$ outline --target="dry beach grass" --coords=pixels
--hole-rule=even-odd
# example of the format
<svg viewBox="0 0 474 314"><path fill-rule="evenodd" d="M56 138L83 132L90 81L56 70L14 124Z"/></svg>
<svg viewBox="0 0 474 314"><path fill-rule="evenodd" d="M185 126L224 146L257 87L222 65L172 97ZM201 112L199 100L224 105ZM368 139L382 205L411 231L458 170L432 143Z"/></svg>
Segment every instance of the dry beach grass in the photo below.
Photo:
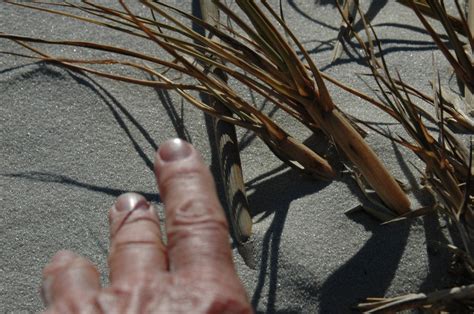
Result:
<svg viewBox="0 0 474 314"><path fill-rule="evenodd" d="M321 72L304 46L274 7L263 1L258 5L251 1L238 1L231 8L221 3L217 4L224 22L218 27L200 20L178 8L159 3L142 1L151 13L147 16L135 14L125 3L112 8L86 1L81 4L71 3L45 5L41 2L34 4L16 3L17 5L77 19L155 43L160 53L152 54L93 41L59 40L1 33L0 37L12 40L24 47L32 58L63 65L67 68L121 81L175 91L199 109L225 122L250 130L260 137L276 156L291 166L314 177L329 180L336 176L335 167L324 157L290 134L268 114L260 110L232 84L243 85L318 136L326 136L333 142L364 191L373 189L379 197L365 207L368 212L381 219L390 220L425 215L435 211L447 217L461 237L461 246L449 247L464 264L472 277L472 237L471 156L468 149L449 128L448 122L469 127L473 124L469 116L449 103L436 74L433 82L434 96L430 97L403 81L403 73L394 76L383 57L383 47L378 46L377 37L368 24L363 24L368 41L355 34L356 38L367 57L379 98L369 96L341 83ZM328 88L328 82L336 83L337 91L347 90L381 109L395 119L407 132L403 137L389 134L366 123L367 127L384 134L393 142L412 150L426 165L426 170L421 170L426 188L433 192L437 203L418 209L410 207L410 202L405 192L363 138L363 134L353 118L338 107L333 99L334 89ZM441 45L443 41L424 24L454 68L468 90L473 74L472 67L461 43L448 20L441 17L457 56L452 56L448 48ZM445 293L445 297L437 298L410 295L406 303L391 299L362 305L361 309L387 309L387 304L421 306L433 301L444 306L451 305L452 293ZM70 46L107 52L101 59L86 59L81 57L54 55L37 48L35 44ZM116 65L129 67L149 75L150 79L119 74L113 71ZM233 229L249 230L251 221L239 214L230 216L237 220ZM215 98L226 106L224 110L203 101L198 92ZM209 38L187 26L192 21L220 40ZM418 98L432 105L436 109L434 116L411 99ZM466 299L471 298L472 285L454 291ZM231 79L227 83L215 74L216 69ZM173 80L177 72L184 81ZM465 20L462 24L469 34ZM435 131L427 123L435 124ZM377 45L382 53L376 54ZM248 235L248 231L236 233Z"/></svg>

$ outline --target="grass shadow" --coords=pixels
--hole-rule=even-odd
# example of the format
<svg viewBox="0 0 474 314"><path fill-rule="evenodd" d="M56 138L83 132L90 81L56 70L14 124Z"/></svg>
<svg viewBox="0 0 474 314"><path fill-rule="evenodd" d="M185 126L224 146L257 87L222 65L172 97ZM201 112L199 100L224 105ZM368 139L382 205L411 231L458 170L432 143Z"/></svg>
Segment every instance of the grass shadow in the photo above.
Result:
<svg viewBox="0 0 474 314"><path fill-rule="evenodd" d="M70 76L81 85L85 86L94 92L106 105L108 107L117 123L127 136L132 144L134 149L144 162L149 169L153 172L154 170L153 161L146 154L143 149L133 135L131 131L120 114L119 111L123 114L142 135L155 152L158 148L158 146L148 132L133 116L115 97L97 82L85 74L74 72L69 72Z"/></svg>
<svg viewBox="0 0 474 314"><path fill-rule="evenodd" d="M428 271L427 276L420 287L420 292L429 292L442 287L446 284L447 276L446 276L449 265L449 261L448 254L440 254L440 245L447 245L450 241L446 238L441 229L438 213L434 212L420 218L422 222L425 233L426 251L428 266ZM427 206L434 203L432 196L420 186L415 176L408 166L403 157L398 146L392 140L392 145L395 156L404 174L407 179L414 196L422 206ZM414 293L419 291L410 291Z"/></svg>
<svg viewBox="0 0 474 314"><path fill-rule="evenodd" d="M79 181L67 176L63 175L45 172L35 171L26 171L28 172L5 173L0 173L0 176L23 179L41 182L49 183L53 183L76 187L88 190L93 192L102 193L110 196L117 197L122 194L131 191L127 190L119 189L96 185ZM148 193L141 191L133 191L144 196L148 200L157 203L161 203L160 197L158 193Z"/></svg>
<svg viewBox="0 0 474 314"><path fill-rule="evenodd" d="M259 219L260 221L273 215L272 221L269 227L265 233L262 240L259 267L259 273L256 286L251 301L254 308L257 309L261 300L264 286L268 285L267 305L266 313L278 313L275 308L278 294L279 262L279 255L281 238L289 208L292 201L310 194L316 193L328 185L330 182L316 181L300 174L295 170L284 167L280 173L277 172L274 176L261 175L262 180L252 182L248 187L251 192L248 197L252 210L252 216L262 215ZM298 185L293 184L298 180Z"/></svg>
<svg viewBox="0 0 474 314"><path fill-rule="evenodd" d="M410 223L406 222L385 226L381 226L378 222L361 212L357 212L349 216L353 221L362 225L368 230L372 232L372 235L356 254L350 258L347 262L328 277L321 287L319 296L320 308L321 313L339 313L348 312L350 308L367 297L380 297L384 296L392 281L395 276L401 258L407 243L410 227Z"/></svg>
<svg viewBox="0 0 474 314"><path fill-rule="evenodd" d="M184 123L183 99L181 99L181 105L180 112L177 111L168 90L157 88L155 88L156 93L172 124L176 132L178 137L192 144L192 139L190 134ZM152 75L148 78L151 80L156 80Z"/></svg>

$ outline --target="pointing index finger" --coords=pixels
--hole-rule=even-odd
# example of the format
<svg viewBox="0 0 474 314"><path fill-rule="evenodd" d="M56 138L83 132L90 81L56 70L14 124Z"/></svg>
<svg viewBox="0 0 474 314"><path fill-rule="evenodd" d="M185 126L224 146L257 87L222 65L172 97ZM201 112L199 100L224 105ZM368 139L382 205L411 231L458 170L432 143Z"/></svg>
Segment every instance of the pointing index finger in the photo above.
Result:
<svg viewBox="0 0 474 314"><path fill-rule="evenodd" d="M208 268L211 272L234 271L228 235L228 227L225 215L219 202L211 173L196 150L188 143L179 139L175 139L162 144L155 157L155 169L161 197L165 205L167 234L168 238L168 254L171 271L189 270L194 271L202 271Z"/></svg>

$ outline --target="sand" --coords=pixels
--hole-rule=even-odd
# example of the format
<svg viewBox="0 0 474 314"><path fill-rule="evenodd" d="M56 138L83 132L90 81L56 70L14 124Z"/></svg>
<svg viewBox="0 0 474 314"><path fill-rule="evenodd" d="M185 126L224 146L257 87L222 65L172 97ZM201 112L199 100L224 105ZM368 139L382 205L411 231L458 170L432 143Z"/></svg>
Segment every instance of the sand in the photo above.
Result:
<svg viewBox="0 0 474 314"><path fill-rule="evenodd" d="M107 282L108 223L106 213L116 197L125 191L137 191L153 201L162 216L163 210L151 170L154 150L165 140L179 136L187 137L202 154L216 175L217 164L210 145L205 115L173 94L69 71L56 65L38 62L18 56L1 53L0 58L0 243L0 307L2 312L25 313L40 311L43 307L39 293L42 268L57 250L70 249L92 260L99 268L103 281ZM361 203L356 184L344 173L331 183L309 179L283 165L262 142L244 130L238 129L243 167L250 203L255 216L254 236L257 255L257 268L248 269L234 248L236 268L258 313L330 313L347 312L358 302L367 297L392 296L409 292L426 291L446 287L448 262L443 251L438 250L431 242L445 239L439 221L433 216L385 226L361 211L347 216L346 211ZM392 1L378 1L369 9L369 1L362 1L384 46L389 63L410 83L429 92L429 80L432 76L431 57L433 52L443 77L449 78L450 70L410 10ZM335 65L329 64L340 20L336 9L326 1L284 1L286 19L321 68L346 83L368 91L356 73L368 73L355 49L347 51ZM0 31L44 38L93 39L129 47L135 45L121 36L63 18L0 3ZM370 131L367 140L397 177L413 186L419 177L412 164L421 165L413 154L402 148L397 149L385 138ZM391 121L376 109L336 89L332 89L335 101L345 110L364 120L386 123ZM310 133L278 113L275 118L288 132L305 141ZM86 52L56 47L47 48L54 55L73 54L88 56ZM0 51L25 52L10 41L0 39ZM191 11L191 1L168 1ZM415 207L420 200L416 194L411 196ZM401 132L399 127L388 124L396 132ZM154 49L150 44L139 49Z"/></svg>

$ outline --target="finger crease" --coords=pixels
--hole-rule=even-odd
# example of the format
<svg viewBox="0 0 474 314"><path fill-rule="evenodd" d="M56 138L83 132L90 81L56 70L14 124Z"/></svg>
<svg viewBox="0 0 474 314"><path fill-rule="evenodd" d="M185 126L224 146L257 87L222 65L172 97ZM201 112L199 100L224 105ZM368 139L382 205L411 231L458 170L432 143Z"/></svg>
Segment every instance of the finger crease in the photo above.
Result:
<svg viewBox="0 0 474 314"><path fill-rule="evenodd" d="M211 218L191 219L185 219L175 218L175 225L172 227L189 226L193 226L193 229L224 229L227 233L228 227L227 221L223 220L218 220L213 217L209 217Z"/></svg>
<svg viewBox="0 0 474 314"><path fill-rule="evenodd" d="M166 177L163 181L163 178L160 183L160 186L164 186L165 187L171 185L167 182L174 181L180 181L182 180L186 182L193 178L197 178L201 177L203 173L200 169L185 169L187 170L181 172L175 173L171 176Z"/></svg>
<svg viewBox="0 0 474 314"><path fill-rule="evenodd" d="M138 240L136 241L126 241L119 243L114 244L114 249L120 249L127 248L131 246L135 247L138 246L146 246L144 247L154 246L163 251L165 251L165 249L163 245L158 241L142 240Z"/></svg>
<svg viewBox="0 0 474 314"><path fill-rule="evenodd" d="M130 216L133 211L132 211L128 213L124 218L117 229L112 236L113 237L115 237L118 232L127 224L127 225L135 222L142 221L147 221L153 223L158 229L159 230L161 228L159 222L151 217L141 216L142 217L137 217L133 219L128 220Z"/></svg>

